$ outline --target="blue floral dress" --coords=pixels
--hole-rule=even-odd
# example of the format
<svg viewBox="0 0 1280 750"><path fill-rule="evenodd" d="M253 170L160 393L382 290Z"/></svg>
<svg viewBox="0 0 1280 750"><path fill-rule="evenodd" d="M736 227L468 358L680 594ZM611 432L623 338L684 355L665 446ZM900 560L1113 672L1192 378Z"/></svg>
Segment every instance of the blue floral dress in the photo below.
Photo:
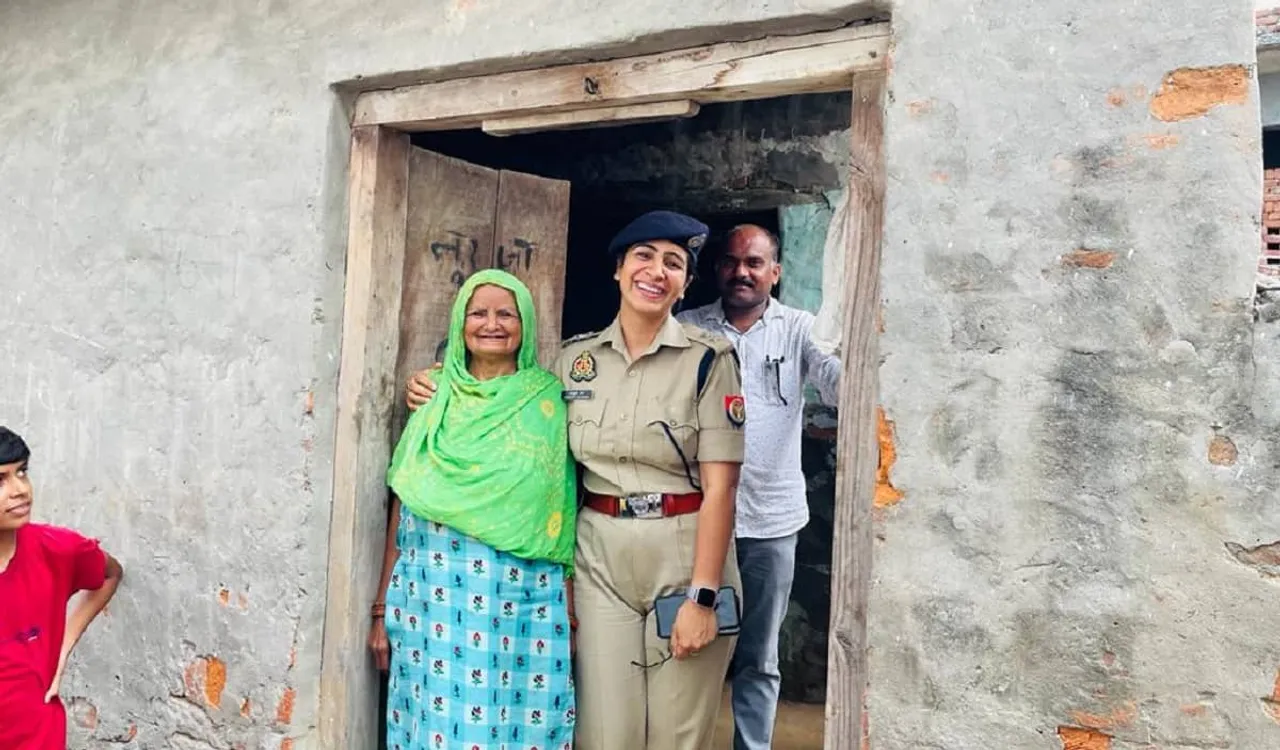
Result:
<svg viewBox="0 0 1280 750"><path fill-rule="evenodd" d="M423 520L402 508L397 539L399 554L387 592L385 623L391 647L387 725L388 750L572 750L576 711L572 673L570 637L563 566L546 561L530 561L507 554L443 525Z"/></svg>

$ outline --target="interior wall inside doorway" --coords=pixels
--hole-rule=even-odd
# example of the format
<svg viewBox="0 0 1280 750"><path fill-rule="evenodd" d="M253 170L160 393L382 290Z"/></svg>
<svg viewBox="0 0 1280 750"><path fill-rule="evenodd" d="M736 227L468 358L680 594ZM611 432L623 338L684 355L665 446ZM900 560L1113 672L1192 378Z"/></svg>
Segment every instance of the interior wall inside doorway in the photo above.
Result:
<svg viewBox="0 0 1280 750"><path fill-rule="evenodd" d="M821 273L824 209L846 183L849 152L850 94L796 96L707 106L694 118L663 123L545 133L499 138L474 130L414 134L413 145L477 164L570 181L571 187L568 256L562 336L606 327L616 312L618 300L613 261L604 250L614 232L646 209L675 209L698 217L711 227L712 237L700 260L698 277L685 300L688 306L714 302L713 261L726 232L738 223L758 223L776 232L791 227L791 236L783 236L783 279L775 293L784 303L814 311L821 300ZM818 703L825 701L826 655L835 464L835 411L811 402L807 407L803 460L812 522L801 534L792 604L783 630L780 657L785 699Z"/></svg>

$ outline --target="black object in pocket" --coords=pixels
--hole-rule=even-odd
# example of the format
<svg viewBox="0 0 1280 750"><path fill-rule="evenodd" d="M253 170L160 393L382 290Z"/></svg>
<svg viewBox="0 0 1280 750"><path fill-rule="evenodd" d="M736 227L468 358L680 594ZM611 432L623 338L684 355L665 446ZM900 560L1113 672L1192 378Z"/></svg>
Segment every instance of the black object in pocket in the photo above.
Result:
<svg viewBox="0 0 1280 750"><path fill-rule="evenodd" d="M719 636L732 636L739 634L741 609L736 590L732 586L726 585L719 588L716 609ZM654 609L656 617L657 634L660 638L669 639L679 608L688 600L686 591L682 590L656 599Z"/></svg>

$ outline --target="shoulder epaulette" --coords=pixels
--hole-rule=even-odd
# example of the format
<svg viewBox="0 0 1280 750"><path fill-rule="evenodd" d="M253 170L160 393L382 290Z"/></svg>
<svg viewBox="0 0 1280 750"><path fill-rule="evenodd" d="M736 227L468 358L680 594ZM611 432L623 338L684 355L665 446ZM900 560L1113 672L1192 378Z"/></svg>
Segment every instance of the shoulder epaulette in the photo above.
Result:
<svg viewBox="0 0 1280 750"><path fill-rule="evenodd" d="M575 335L561 342L561 347L567 346L599 335L601 331L592 331Z"/></svg>
<svg viewBox="0 0 1280 750"><path fill-rule="evenodd" d="M683 323L684 329L687 337L694 341L707 347L718 353L733 351L733 344L725 337L689 323Z"/></svg>

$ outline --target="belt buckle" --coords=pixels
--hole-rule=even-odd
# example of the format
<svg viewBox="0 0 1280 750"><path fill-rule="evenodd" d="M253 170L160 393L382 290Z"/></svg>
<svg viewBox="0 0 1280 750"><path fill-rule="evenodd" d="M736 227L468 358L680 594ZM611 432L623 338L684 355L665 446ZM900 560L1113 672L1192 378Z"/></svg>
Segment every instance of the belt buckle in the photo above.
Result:
<svg viewBox="0 0 1280 750"><path fill-rule="evenodd" d="M652 519L664 517L663 510L662 493L640 493L623 497L625 512L635 518L642 519Z"/></svg>

